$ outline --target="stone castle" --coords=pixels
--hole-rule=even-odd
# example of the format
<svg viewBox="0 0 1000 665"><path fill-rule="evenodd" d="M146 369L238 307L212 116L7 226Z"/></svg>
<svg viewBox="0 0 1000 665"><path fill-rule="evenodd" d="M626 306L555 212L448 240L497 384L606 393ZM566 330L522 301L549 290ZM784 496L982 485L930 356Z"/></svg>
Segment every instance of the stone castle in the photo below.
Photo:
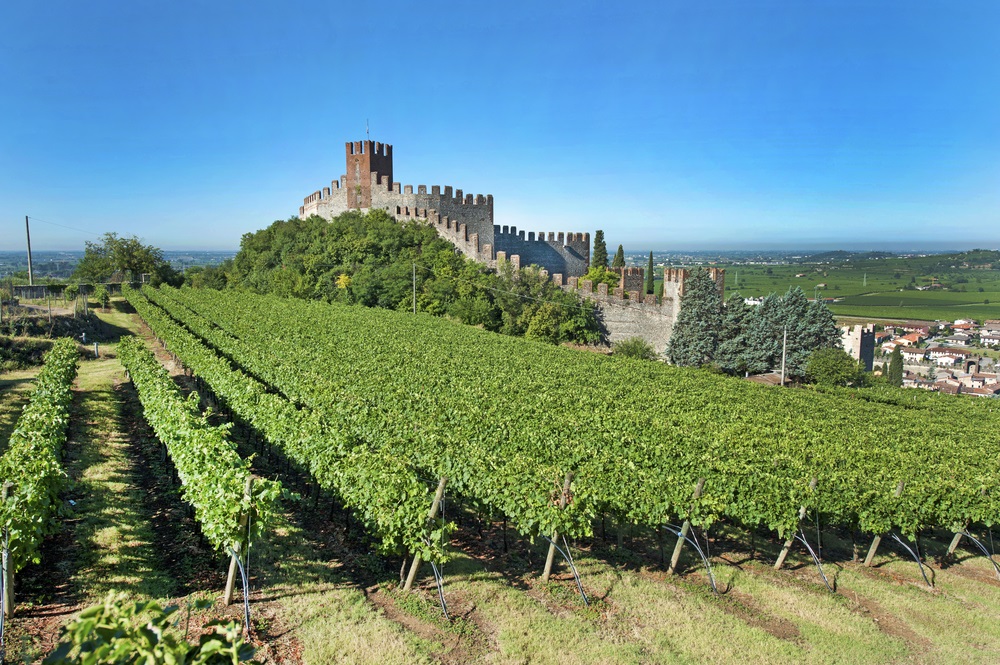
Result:
<svg viewBox="0 0 1000 665"><path fill-rule="evenodd" d="M493 195L471 195L450 186L415 187L393 182L392 146L367 140L345 143L345 175L305 198L298 212L301 218L317 215L329 219L349 210L382 209L399 221L417 221L433 226L440 236L450 241L466 256L493 268L506 259L516 268L537 265L561 288L576 291L595 302L600 310L606 341L613 342L637 336L646 339L659 353L665 349L679 311L679 304L689 272L683 268L664 270L663 293L661 298L645 293L645 270L639 266L621 269L619 286L610 290L606 284L599 284L595 292L591 281L578 279L588 271L590 260L590 233L539 233L519 231L514 227L494 225ZM710 268L710 275L724 296L724 269Z"/></svg>
<svg viewBox="0 0 1000 665"><path fill-rule="evenodd" d="M463 194L463 190L435 185L429 189L424 185L401 185L393 180L392 146L367 140L345 143L346 174L305 198L298 212L301 218L316 215L329 219L349 210L383 209L396 219L402 221L416 220L433 226L440 236L451 241L465 256L495 268L498 260L508 260L516 266L538 265L550 274L570 277L586 274L590 259L590 233L526 233L513 227L494 225L493 195Z"/></svg>

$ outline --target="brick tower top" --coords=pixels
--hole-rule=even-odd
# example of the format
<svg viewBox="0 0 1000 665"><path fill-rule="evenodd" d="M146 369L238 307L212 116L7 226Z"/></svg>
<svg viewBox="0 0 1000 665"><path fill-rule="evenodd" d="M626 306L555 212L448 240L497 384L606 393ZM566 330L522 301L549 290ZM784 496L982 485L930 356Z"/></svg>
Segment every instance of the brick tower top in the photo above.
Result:
<svg viewBox="0 0 1000 665"><path fill-rule="evenodd" d="M377 173L379 182L382 178L388 178L389 183L393 183L392 149L391 145L366 140L355 142L347 142L345 146L346 150L347 201L348 207L353 209L362 208L366 209L371 207L371 173Z"/></svg>

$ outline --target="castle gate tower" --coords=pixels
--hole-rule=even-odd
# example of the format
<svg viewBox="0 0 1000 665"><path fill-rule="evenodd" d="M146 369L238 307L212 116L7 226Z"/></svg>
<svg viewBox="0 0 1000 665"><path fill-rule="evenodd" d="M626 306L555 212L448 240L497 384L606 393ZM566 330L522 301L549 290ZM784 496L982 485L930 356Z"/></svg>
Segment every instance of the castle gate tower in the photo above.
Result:
<svg viewBox="0 0 1000 665"><path fill-rule="evenodd" d="M391 145L366 140L346 143L346 157L347 197L348 208L355 209L367 209L371 207L371 173L378 173L379 182L383 177L387 177L389 183L393 183L392 152Z"/></svg>

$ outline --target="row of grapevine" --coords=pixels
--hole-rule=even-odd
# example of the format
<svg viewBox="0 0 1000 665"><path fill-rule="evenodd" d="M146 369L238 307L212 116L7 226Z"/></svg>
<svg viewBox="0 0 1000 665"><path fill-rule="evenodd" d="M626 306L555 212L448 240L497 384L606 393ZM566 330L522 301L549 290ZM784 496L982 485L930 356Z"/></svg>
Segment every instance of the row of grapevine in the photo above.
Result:
<svg viewBox="0 0 1000 665"><path fill-rule="evenodd" d="M79 354L76 343L67 338L56 341L45 357L44 365L37 377L30 397L9 440L6 451L0 459L0 481L12 483L13 487L5 501L0 504L0 523L8 535L9 560L12 572L17 572L30 562L38 562L41 558L39 548L44 537L54 531L61 504L59 494L65 484L66 476L61 464L63 447L66 441L72 392Z"/></svg>
<svg viewBox="0 0 1000 665"><path fill-rule="evenodd" d="M209 424L199 409L197 393L191 393L186 400L167 372L139 339L125 336L118 345L119 358L136 388L145 418L165 447L181 481L182 498L194 508L196 520L209 544L221 551L243 551L265 531L282 490L280 483L269 480L256 480L248 497L244 493L250 473L250 462L240 457L234 444L227 438L230 425L216 426ZM249 516L248 527L241 527L241 516Z"/></svg>
<svg viewBox="0 0 1000 665"><path fill-rule="evenodd" d="M552 511L552 487L562 479L557 470L573 470L574 526L585 532L587 515L606 510L649 526L686 518L704 526L725 515L749 526L766 526L784 535L796 528L799 506L822 512L825 520L879 534L894 527L910 535L929 525L958 529L971 522L995 523L998 513L998 414L989 405L940 397L915 396L912 405L849 390L832 393L770 389L734 379L655 364L604 358L496 335L426 317L229 292L165 289L159 298L184 305L175 315L242 363L293 399L336 419L349 412L353 430L371 432L369 443L388 451L409 452L421 467L467 475L462 490L518 520L547 529L558 523L544 520ZM546 493L532 495L538 476L499 476L489 462L497 457L548 468ZM699 477L707 478L701 498L692 502L691 488ZM521 505L486 488L504 483ZM901 498L894 495L900 481L906 486ZM293 384L282 376L298 376Z"/></svg>
<svg viewBox="0 0 1000 665"><path fill-rule="evenodd" d="M409 459L425 476L447 476L449 490L509 516L514 526L527 535L550 534L555 530L568 535L580 535L589 529L593 514L586 509L590 504L578 489L576 499L567 510L559 510L553 497L558 495L568 464L555 449L549 459L542 458L537 447L521 450L501 440L481 446L445 414L407 413L385 413L386 403L375 404L365 398L355 399L347 386L338 385L332 393L326 392L329 381L325 371L328 361L321 357L303 367L291 363L275 364L275 358L287 354L287 346L276 340L267 344L249 343L229 335L199 315L156 290L147 288L144 293L180 322L246 369L297 402L322 412L330 421L368 443ZM330 368L334 373L348 368L337 366ZM407 402L394 400L397 406Z"/></svg>
<svg viewBox="0 0 1000 665"><path fill-rule="evenodd" d="M442 525L427 526L426 514L432 498L431 490L404 459L371 449L312 410L302 409L283 397L268 391L263 384L231 365L135 290L124 288L123 293L154 333L201 378L235 415L253 427L291 459L309 471L320 486L339 496L344 505L354 510L366 527L381 539L383 550L419 553L425 560L442 561L446 557L440 543Z"/></svg>

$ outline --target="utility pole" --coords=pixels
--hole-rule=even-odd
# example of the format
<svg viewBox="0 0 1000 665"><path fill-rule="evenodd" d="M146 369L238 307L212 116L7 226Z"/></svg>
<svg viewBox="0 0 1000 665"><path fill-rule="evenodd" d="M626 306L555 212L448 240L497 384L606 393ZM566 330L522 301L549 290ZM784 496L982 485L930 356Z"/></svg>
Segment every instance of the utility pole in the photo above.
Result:
<svg viewBox="0 0 1000 665"><path fill-rule="evenodd" d="M785 378L786 353L787 345L787 326L783 330L782 360L781 365L781 377L780 382L782 387L784 386Z"/></svg>
<svg viewBox="0 0 1000 665"><path fill-rule="evenodd" d="M29 219L27 215L25 217L27 244L28 272L29 286L33 286L33 276L32 257L30 241L30 236Z"/></svg>

